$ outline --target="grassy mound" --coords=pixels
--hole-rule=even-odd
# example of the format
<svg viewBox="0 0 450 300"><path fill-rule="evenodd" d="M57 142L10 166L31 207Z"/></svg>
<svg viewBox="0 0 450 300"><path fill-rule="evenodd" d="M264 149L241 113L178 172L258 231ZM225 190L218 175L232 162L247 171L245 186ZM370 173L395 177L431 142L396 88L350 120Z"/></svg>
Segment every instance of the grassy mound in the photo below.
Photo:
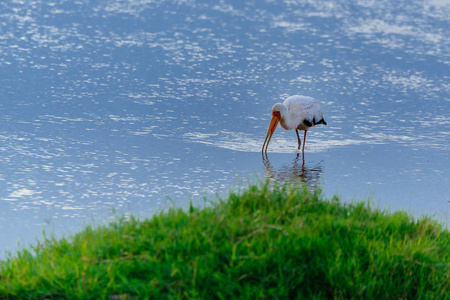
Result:
<svg viewBox="0 0 450 300"><path fill-rule="evenodd" d="M0 293L4 298L37 299L163 299L167 298L208 299L261 298L354 299L447 299L450 292L449 275L450 233L435 222L425 218L415 221L404 212L389 213L370 208L367 204L341 204L337 198L322 200L320 193L310 193L305 189L295 189L284 186L271 189L266 185L250 187L240 194L231 194L228 199L203 209L192 208L187 212L175 208L143 221L132 218L94 229L89 227L75 236L62 240L47 239L44 245L35 246L31 251L23 250L0 265Z"/></svg>

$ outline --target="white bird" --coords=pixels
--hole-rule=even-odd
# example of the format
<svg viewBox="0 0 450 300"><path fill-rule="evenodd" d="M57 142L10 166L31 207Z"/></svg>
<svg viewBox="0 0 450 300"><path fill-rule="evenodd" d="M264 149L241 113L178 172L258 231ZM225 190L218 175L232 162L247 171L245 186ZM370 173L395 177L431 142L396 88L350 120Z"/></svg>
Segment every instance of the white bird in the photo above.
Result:
<svg viewBox="0 0 450 300"><path fill-rule="evenodd" d="M304 150L307 131L312 127L319 124L327 125L324 119L323 113L318 101L311 97L296 95L288 97L283 103L276 103L272 109L272 118L269 127L262 149L263 152L266 152L271 138L279 122L283 129L288 130L296 130L298 141L298 148L300 150L301 142L298 130L304 130L303 146L302 153Z"/></svg>

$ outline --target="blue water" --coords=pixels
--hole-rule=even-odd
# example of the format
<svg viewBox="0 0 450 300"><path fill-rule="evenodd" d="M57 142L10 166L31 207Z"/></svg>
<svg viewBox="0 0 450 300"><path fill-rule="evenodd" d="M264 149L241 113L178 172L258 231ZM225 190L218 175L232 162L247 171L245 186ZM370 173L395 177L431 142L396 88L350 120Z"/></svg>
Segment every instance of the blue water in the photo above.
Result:
<svg viewBox="0 0 450 300"><path fill-rule="evenodd" d="M122 214L132 213L147 217L172 205L185 208L192 202L203 206L205 196L212 198L265 177L281 182L288 180L321 188L328 197L338 193L346 202L370 198L381 207L406 210L417 216L428 214L448 224L450 201L450 32L450 2L446 0L422 1L317 1L310 3L299 1L220 1L214 3L195 1L12 1L0 4L0 112L0 255L35 241L44 230L57 236L78 231L87 223L101 224ZM271 106L292 94L311 95L321 103L328 125L315 127L308 133L304 157L297 155L297 136L278 127L271 141L267 159L260 152L269 123Z"/></svg>

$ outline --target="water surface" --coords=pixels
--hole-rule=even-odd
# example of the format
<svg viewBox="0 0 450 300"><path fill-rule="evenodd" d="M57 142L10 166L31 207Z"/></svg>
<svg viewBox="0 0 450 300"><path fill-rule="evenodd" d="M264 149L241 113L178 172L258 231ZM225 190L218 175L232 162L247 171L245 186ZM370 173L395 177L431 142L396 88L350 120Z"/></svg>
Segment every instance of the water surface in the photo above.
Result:
<svg viewBox="0 0 450 300"><path fill-rule="evenodd" d="M12 1L1 4L0 100L0 254L31 242L45 230L59 235L80 230L85 223L101 223L125 212L148 216L170 206L187 207L190 201L203 206L205 196L223 195L250 180L268 177L275 181L290 180L321 188L328 197L338 193L345 201L370 198L380 206L407 210L416 216L427 214L447 222L450 203L449 155L450 145L450 38L449 34L450 2L445 0L425 1L325 1L222 1L212 4L195 1L137 1ZM310 95L320 101L329 126L319 126L308 133L304 156L298 155L296 135L278 128L272 139L267 158L260 153L269 122L271 106L293 94Z"/></svg>

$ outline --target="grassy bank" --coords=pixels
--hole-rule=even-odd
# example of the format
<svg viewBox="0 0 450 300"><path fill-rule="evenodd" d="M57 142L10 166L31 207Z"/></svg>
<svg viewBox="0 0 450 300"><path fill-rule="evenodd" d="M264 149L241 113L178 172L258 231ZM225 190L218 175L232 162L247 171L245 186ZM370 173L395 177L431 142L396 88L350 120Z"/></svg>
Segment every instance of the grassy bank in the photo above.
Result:
<svg viewBox="0 0 450 300"><path fill-rule="evenodd" d="M31 251L23 250L0 265L0 293L4 298L37 299L159 299L172 298L205 299L263 298L274 299L296 298L319 299L447 299L450 292L449 261L450 232L427 218L416 221L403 212L388 213L373 209L366 204L341 204L338 199L322 200L320 193L310 193L305 189L282 187L270 191L267 185L250 187L239 194L231 194L230 198L203 209L192 208L187 212L174 209L146 220L120 220L106 227L88 228L73 237L59 240L48 239L43 245L35 246Z"/></svg>

